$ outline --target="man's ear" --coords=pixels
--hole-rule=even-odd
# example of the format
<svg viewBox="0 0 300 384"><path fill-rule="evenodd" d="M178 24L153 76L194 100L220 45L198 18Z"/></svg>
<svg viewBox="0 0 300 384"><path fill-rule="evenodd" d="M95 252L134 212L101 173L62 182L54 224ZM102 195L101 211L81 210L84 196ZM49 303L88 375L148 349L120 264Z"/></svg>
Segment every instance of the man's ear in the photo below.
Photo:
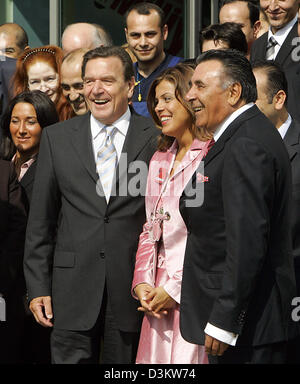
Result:
<svg viewBox="0 0 300 384"><path fill-rule="evenodd" d="M258 20L254 23L253 29L253 33L254 39L257 39L257 36L261 28L261 22L262 21Z"/></svg>
<svg viewBox="0 0 300 384"><path fill-rule="evenodd" d="M128 83L128 99L131 99L133 95L135 84L135 79L133 76Z"/></svg>
<svg viewBox="0 0 300 384"><path fill-rule="evenodd" d="M287 97L285 92L283 90L279 90L273 98L273 102L274 108L278 111L282 110L283 106L284 107L286 100Z"/></svg>
<svg viewBox="0 0 300 384"><path fill-rule="evenodd" d="M127 44L128 42L128 31L126 27L124 28Z"/></svg>
<svg viewBox="0 0 300 384"><path fill-rule="evenodd" d="M167 40L168 34L168 28L167 24L165 24L162 29L162 33L164 41Z"/></svg>
<svg viewBox="0 0 300 384"><path fill-rule="evenodd" d="M228 88L228 103L233 107L237 105L237 104L241 99L242 91L242 87L240 83L232 83Z"/></svg>

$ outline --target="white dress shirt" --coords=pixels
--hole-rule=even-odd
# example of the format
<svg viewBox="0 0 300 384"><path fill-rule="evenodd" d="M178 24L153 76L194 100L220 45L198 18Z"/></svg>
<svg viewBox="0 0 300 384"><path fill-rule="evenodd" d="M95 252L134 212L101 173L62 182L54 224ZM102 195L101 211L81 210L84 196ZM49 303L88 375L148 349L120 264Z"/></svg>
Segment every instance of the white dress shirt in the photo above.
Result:
<svg viewBox="0 0 300 384"><path fill-rule="evenodd" d="M123 147L128 130L130 122L131 117L131 113L129 107L128 107L125 113L116 121L110 125L115 127L116 131L114 135L112 140L117 152L117 158L119 162L121 155ZM98 121L91 113L90 120L90 124L92 139L93 148L95 163L97 163L97 155L99 150L104 144L106 136L105 127L107 126ZM109 200L110 196L106 195L107 203Z"/></svg>
<svg viewBox="0 0 300 384"><path fill-rule="evenodd" d="M286 38L290 32L294 25L297 21L298 19L298 15L296 15L295 18L290 21L286 26L282 28L274 34L273 33L270 26L268 36L268 41L271 36L273 36L277 42L277 44L274 48L274 54L272 60L275 60L276 57Z"/></svg>
<svg viewBox="0 0 300 384"><path fill-rule="evenodd" d="M204 331L206 334L216 339L232 346L235 346L239 335L221 329L209 323L208 322ZM240 115L255 105L252 102L245 105L234 112L230 115L219 125L214 134L214 139L216 143L218 140L232 122L237 119Z"/></svg>
<svg viewBox="0 0 300 384"><path fill-rule="evenodd" d="M280 134L282 138L283 140L292 122L292 119L289 113L287 120L279 127L278 131Z"/></svg>

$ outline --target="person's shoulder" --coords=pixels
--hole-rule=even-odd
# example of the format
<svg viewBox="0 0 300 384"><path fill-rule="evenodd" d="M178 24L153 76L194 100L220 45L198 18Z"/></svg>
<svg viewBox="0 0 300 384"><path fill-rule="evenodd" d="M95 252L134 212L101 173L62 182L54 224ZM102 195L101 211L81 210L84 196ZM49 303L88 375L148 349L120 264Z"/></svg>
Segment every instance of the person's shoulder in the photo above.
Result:
<svg viewBox="0 0 300 384"><path fill-rule="evenodd" d="M6 160L0 159L0 165L1 171L4 170L10 170L11 168L11 162Z"/></svg>
<svg viewBox="0 0 300 384"><path fill-rule="evenodd" d="M76 116L70 119L63 121L58 122L54 124L48 126L44 128L45 132L49 135L58 135L63 134L70 129L74 128L75 129L80 128L85 129L87 123L88 124L90 120L90 113L88 113L80 116Z"/></svg>
<svg viewBox="0 0 300 384"><path fill-rule="evenodd" d="M167 66L174 66L179 63L184 61L184 58L182 57L176 56L170 55L172 54L167 54L166 57L166 62Z"/></svg>
<svg viewBox="0 0 300 384"><path fill-rule="evenodd" d="M0 159L0 170L1 180L2 182L5 181L8 183L10 179L14 176L15 172L13 164L11 161L4 160Z"/></svg>

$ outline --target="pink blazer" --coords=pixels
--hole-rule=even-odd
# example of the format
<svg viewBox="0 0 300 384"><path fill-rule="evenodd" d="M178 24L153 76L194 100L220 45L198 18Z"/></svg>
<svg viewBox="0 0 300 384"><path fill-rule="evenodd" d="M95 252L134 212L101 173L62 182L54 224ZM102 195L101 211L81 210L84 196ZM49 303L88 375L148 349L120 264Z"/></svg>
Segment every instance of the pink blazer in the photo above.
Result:
<svg viewBox="0 0 300 384"><path fill-rule="evenodd" d="M185 187L198 167L201 161L208 151L209 141L205 142L194 139L191 147L175 170L174 174L170 178L170 173L173 167L178 147L176 140L170 148L165 152L161 152L157 151L153 156L150 163L147 183L145 204L147 221L144 225L143 230L139 238L134 275L132 286L132 291L139 283L147 283L155 288L155 283L157 260L157 244L162 235L165 251L165 266L169 279L163 287L167 292L176 302L180 303L180 297L183 263L185 251L187 232L186 227L179 210L179 200ZM163 207L163 212L157 212L157 206L160 199Z"/></svg>

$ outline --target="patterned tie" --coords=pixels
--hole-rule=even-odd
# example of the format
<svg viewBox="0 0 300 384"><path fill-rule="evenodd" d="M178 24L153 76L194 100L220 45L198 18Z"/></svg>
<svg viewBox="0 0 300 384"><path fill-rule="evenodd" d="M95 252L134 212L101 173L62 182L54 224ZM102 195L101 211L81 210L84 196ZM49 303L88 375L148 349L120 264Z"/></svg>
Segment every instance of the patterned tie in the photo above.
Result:
<svg viewBox="0 0 300 384"><path fill-rule="evenodd" d="M266 50L266 60L274 60L275 48L276 45L278 44L276 40L273 36L270 36Z"/></svg>
<svg viewBox="0 0 300 384"><path fill-rule="evenodd" d="M103 146L99 150L97 154L97 171L106 197L107 203L109 200L115 171L117 163L117 154L116 149L113 143L113 137L116 132L116 128L112 126L106 126L106 135Z"/></svg>
<svg viewBox="0 0 300 384"><path fill-rule="evenodd" d="M208 146L208 152L210 150L215 143L215 141L213 137L210 141L209 145Z"/></svg>

